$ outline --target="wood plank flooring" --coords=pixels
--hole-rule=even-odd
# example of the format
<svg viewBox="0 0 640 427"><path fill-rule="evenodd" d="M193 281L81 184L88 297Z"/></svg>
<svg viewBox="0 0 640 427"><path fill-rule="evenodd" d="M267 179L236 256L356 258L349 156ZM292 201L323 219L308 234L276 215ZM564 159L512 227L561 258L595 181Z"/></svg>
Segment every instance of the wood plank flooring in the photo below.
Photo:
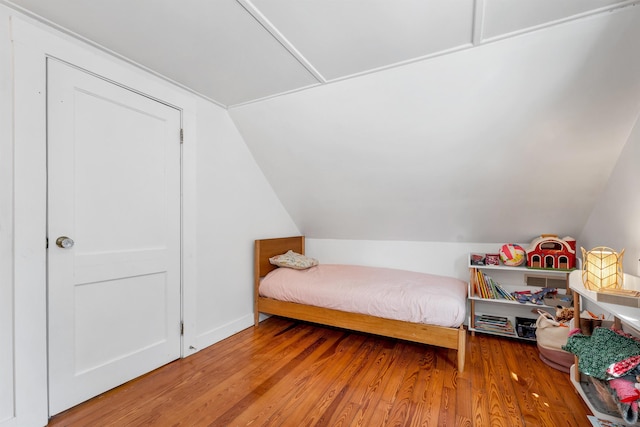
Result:
<svg viewBox="0 0 640 427"><path fill-rule="evenodd" d="M52 418L48 426L396 426L587 426L589 411L571 385L568 375L553 369L540 362L535 344L485 335L468 336L466 367L463 373L456 372L456 351L449 350L272 317L261 323L259 328L249 328L188 358L179 360L99 396Z"/></svg>

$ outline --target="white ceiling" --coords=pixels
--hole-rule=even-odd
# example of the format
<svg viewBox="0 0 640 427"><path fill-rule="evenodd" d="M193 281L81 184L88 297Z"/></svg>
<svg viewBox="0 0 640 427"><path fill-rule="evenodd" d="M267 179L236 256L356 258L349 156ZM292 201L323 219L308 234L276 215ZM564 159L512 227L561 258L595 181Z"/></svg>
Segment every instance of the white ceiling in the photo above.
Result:
<svg viewBox="0 0 640 427"><path fill-rule="evenodd" d="M187 87L224 106L231 106L388 67L479 45L546 25L552 25L635 2L627 0L540 0L516 1L492 0L366 0L278 0L179 0L0 0L6 4L21 8Z"/></svg>
<svg viewBox="0 0 640 427"><path fill-rule="evenodd" d="M227 108L257 162L301 232L314 238L482 242L510 241L525 242L542 233L578 236L598 199L640 113L640 0L370 0L357 2L353 0L179 0L0 0L143 66Z"/></svg>
<svg viewBox="0 0 640 427"><path fill-rule="evenodd" d="M603 188L640 113L640 7L625 11L577 21L450 54L292 94L229 109L231 115L260 166L292 216L308 237L359 239L482 242L510 241L525 242L542 233L578 236Z"/></svg>

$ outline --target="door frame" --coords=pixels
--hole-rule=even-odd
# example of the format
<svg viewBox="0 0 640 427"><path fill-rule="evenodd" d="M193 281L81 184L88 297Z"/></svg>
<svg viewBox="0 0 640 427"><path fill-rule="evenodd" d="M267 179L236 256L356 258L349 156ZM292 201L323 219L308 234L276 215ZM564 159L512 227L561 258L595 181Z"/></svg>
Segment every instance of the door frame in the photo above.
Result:
<svg viewBox="0 0 640 427"><path fill-rule="evenodd" d="M46 425L48 417L47 317L46 296L47 274L46 263L47 183L46 160L46 63L49 56L65 62L181 110L184 133L181 160L182 221L181 226L182 242L181 246L182 320L184 324L181 358L196 352L196 320L197 316L196 281L196 206L196 95L189 92L131 63L115 57L96 46L90 46L28 18L11 15L11 37L13 49L14 131L13 145L14 149L14 267L13 276L15 321L14 326L15 417L1 425Z"/></svg>

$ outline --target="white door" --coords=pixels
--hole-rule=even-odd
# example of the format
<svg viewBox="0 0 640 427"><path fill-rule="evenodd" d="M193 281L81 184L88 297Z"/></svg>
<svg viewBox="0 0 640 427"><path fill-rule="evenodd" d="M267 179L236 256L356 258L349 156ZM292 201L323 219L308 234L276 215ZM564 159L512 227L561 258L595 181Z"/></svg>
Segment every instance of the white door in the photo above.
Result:
<svg viewBox="0 0 640 427"><path fill-rule="evenodd" d="M58 61L49 59L48 64L48 258L49 413L53 415L105 391L178 358L180 354L181 289L180 272L180 130L181 114L178 110Z"/></svg>

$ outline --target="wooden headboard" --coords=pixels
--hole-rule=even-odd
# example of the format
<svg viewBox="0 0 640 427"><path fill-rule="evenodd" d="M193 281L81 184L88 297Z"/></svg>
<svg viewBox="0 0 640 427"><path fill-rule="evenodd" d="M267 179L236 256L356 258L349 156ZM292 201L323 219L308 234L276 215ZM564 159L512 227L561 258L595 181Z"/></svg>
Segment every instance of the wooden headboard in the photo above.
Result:
<svg viewBox="0 0 640 427"><path fill-rule="evenodd" d="M304 240L304 236L297 236L293 237L255 240L255 269L254 273L256 278L259 279L278 267L270 264L269 259L274 256L286 253L289 249L300 254L304 254L304 248L305 244Z"/></svg>
<svg viewBox="0 0 640 427"><path fill-rule="evenodd" d="M269 263L269 258L278 255L283 254L290 250L304 255L305 251L305 240L304 236L295 236L293 237L279 238L255 240L254 255L254 298L255 320L256 326L258 321L258 314L257 307L259 294L258 290L261 278L265 276L271 271L278 267Z"/></svg>

